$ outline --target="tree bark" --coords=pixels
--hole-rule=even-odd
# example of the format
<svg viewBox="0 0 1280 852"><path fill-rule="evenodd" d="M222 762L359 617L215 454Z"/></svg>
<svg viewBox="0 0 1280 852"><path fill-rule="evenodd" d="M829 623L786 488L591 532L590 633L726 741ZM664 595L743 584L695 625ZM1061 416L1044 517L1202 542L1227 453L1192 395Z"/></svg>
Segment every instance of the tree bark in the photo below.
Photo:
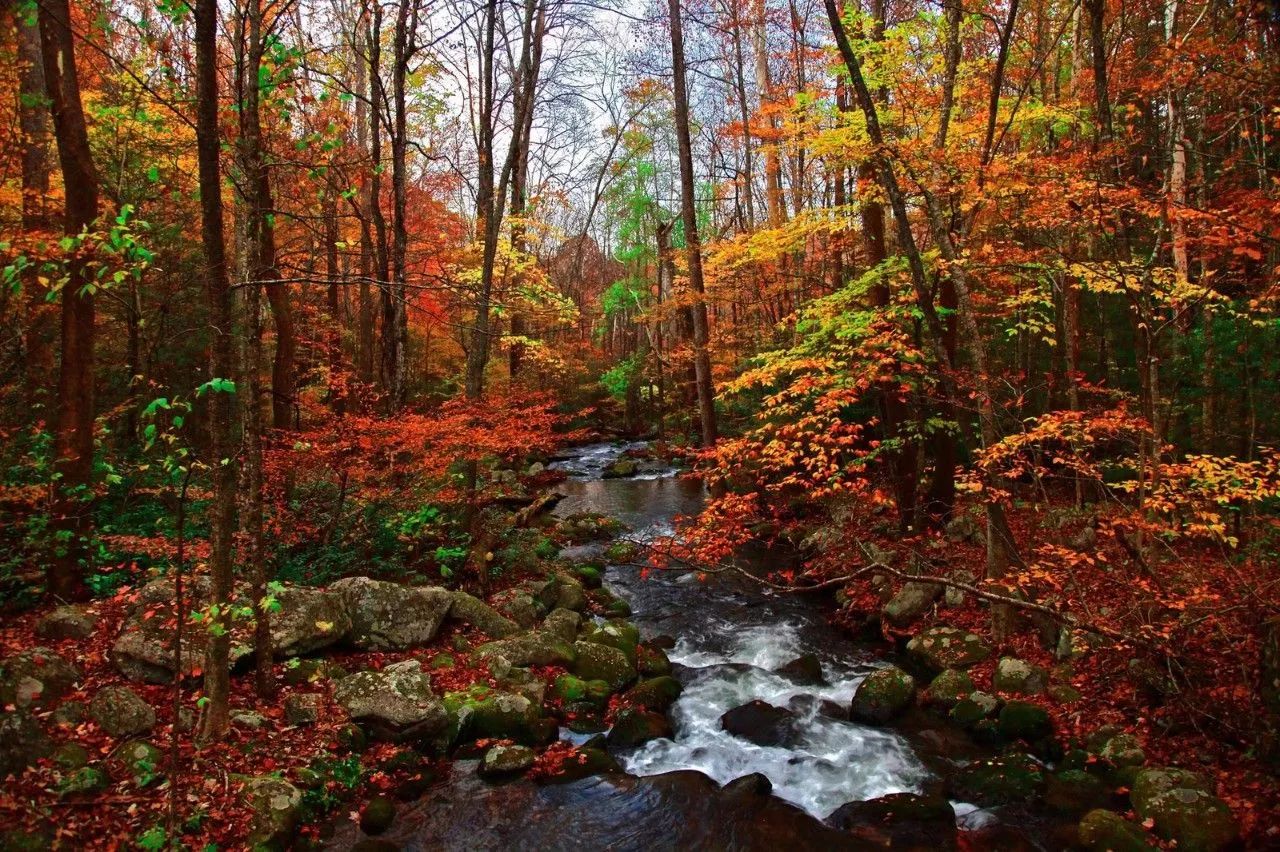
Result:
<svg viewBox="0 0 1280 852"><path fill-rule="evenodd" d="M674 80L674 117L680 166L681 206L686 244L689 284L695 300L692 309L695 377L702 445L708 448L716 443L717 428L714 404L714 391L710 360L708 319L697 218L694 171L691 140L680 0L669 0L670 23Z"/></svg>
<svg viewBox="0 0 1280 852"><path fill-rule="evenodd" d="M47 591L59 599L83 599L89 594L83 576L92 559L92 482L94 447L94 374L95 298L88 288L95 282L84 261L75 258L68 263L68 278L61 295L61 357L57 393L58 414L54 446L56 480L53 524L58 543L47 571ZM64 184L64 233L74 237L91 228L99 215L97 175L91 153L80 91L68 0L47 0L38 7L43 72Z"/></svg>
<svg viewBox="0 0 1280 852"><path fill-rule="evenodd" d="M195 0L197 152L205 265L203 272L211 340L210 355L210 378L229 379L234 373L231 292L227 275L219 156L217 40L218 0ZM210 434L210 462L214 493L210 514L210 605L217 608L208 625L210 632L204 668L204 697L208 699L200 737L208 743L224 735L229 727L229 656L230 650L229 609L232 587L232 540L236 478L233 441L233 399L229 394L212 390L208 394Z"/></svg>

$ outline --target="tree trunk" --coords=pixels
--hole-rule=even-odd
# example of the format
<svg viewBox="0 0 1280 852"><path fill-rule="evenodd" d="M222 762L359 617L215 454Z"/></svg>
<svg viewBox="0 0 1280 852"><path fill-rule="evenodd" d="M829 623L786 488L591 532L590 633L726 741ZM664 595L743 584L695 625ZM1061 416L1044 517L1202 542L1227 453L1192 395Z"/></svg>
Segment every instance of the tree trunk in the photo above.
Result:
<svg viewBox="0 0 1280 852"><path fill-rule="evenodd" d="M26 21L24 14L15 8L14 13L18 41L19 81L18 103L19 125L22 136L22 229L28 232L51 230L55 226L48 205L50 170L50 118L48 108L38 23ZM53 401L53 379L57 374L52 343L57 332L57 311L47 300L48 290L34 274L24 277L23 285L27 292L24 307L23 337L25 402L32 419L44 418Z"/></svg>
<svg viewBox="0 0 1280 852"><path fill-rule="evenodd" d="M232 312L225 251L221 181L219 158L217 38L218 12L216 0L197 0L195 7L196 89L197 118L196 129L203 243L205 254L204 274L211 341L210 378L228 379L233 375ZM209 407L210 451L214 495L210 512L210 604L218 609L208 625L210 632L204 669L204 691L207 702L200 738L207 742L221 738L229 727L229 654L230 650L229 609L232 587L232 539L236 476L233 458L233 397L212 389L207 395Z"/></svg>
<svg viewBox="0 0 1280 852"><path fill-rule="evenodd" d="M695 299L692 309L695 377L702 445L708 448L716 443L717 433L713 384L709 351L709 331L696 207L695 182L689 122L688 94L686 79L680 0L669 0L669 5L674 81L674 116L680 166L681 204L686 243L689 284Z"/></svg>
<svg viewBox="0 0 1280 852"><path fill-rule="evenodd" d="M71 260L68 265L68 279L61 295L61 360L57 392L58 414L54 445L56 481L53 525L58 543L47 572L47 592L60 599L82 599L89 595L83 577L92 557L89 539L92 533L92 482L94 447L94 365L95 299L85 288L93 282L92 273L82 260ZM92 226L98 216L98 178L92 159L80 92L68 0L50 0L39 5L42 64L64 184L64 232L74 237Z"/></svg>

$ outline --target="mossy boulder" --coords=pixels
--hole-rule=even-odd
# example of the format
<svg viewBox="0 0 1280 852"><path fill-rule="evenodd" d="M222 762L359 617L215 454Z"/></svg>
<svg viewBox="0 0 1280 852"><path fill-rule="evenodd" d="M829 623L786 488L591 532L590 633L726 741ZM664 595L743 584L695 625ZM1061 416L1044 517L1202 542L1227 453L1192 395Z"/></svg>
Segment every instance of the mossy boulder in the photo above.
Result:
<svg viewBox="0 0 1280 852"><path fill-rule="evenodd" d="M1044 668L1020 659L1011 657L1003 657L998 662L993 677L993 688L998 692L1022 695L1036 695L1044 692L1048 684L1048 672Z"/></svg>
<svg viewBox="0 0 1280 852"><path fill-rule="evenodd" d="M112 756L111 761L114 767L118 768L131 775L139 786L145 786L160 777L160 770L165 760L165 756L161 749L152 743L145 740L136 740L120 746Z"/></svg>
<svg viewBox="0 0 1280 852"><path fill-rule="evenodd" d="M565 609L576 612L580 612L586 609L589 603L584 584L574 577L565 574L557 575L558 583L553 606L557 608Z"/></svg>
<svg viewBox="0 0 1280 852"><path fill-rule="evenodd" d="M609 747L623 749L635 747L652 740L672 737L672 730L669 722L664 715L646 710L628 708L619 712L607 736Z"/></svg>
<svg viewBox="0 0 1280 852"><path fill-rule="evenodd" d="M570 643L574 642L577 636L581 622L581 617L578 612L563 608L556 608L546 618L542 626L542 631L550 634L565 642Z"/></svg>
<svg viewBox="0 0 1280 852"><path fill-rule="evenodd" d="M57 747L52 756L53 760L61 769L72 771L82 768L89 763L90 756L88 750L79 743L69 741Z"/></svg>
<svg viewBox="0 0 1280 852"><path fill-rule="evenodd" d="M1021 701L1008 701L1000 711L998 719L999 731L1004 738L1010 741L1022 740L1030 743L1039 741L1052 736L1053 732L1052 720L1046 710L1034 704Z"/></svg>
<svg viewBox="0 0 1280 852"><path fill-rule="evenodd" d="M351 624L348 640L358 648L365 650L402 650L426 645L434 638L454 600L453 592L439 587L415 587L363 577L350 577L331 584L330 591L339 595Z"/></svg>
<svg viewBox="0 0 1280 852"><path fill-rule="evenodd" d="M491 747L485 752L478 769L481 776L488 778L508 777L525 772L534 766L535 753L527 746L500 744Z"/></svg>
<svg viewBox="0 0 1280 852"><path fill-rule="evenodd" d="M576 655L569 668L572 673L586 680L601 680L606 682L612 691L619 691L636 678L635 667L624 652L612 646L596 642L578 641L573 647Z"/></svg>
<svg viewBox="0 0 1280 852"><path fill-rule="evenodd" d="M638 466L636 461L624 458L614 462L604 469L602 476L604 479L627 478L635 476L638 471Z"/></svg>
<svg viewBox="0 0 1280 852"><path fill-rule="evenodd" d="M361 810L359 822L361 830L367 835L376 836L386 832L394 822L396 811L395 801L386 796L373 796Z"/></svg>
<svg viewBox="0 0 1280 852"><path fill-rule="evenodd" d="M980 691L975 691L958 701L947 714L950 719L965 728L972 728L979 723L992 718L999 710L1001 706L1000 700L994 696Z"/></svg>
<svg viewBox="0 0 1280 852"><path fill-rule="evenodd" d="M1046 807L1058 813L1075 816L1106 804L1110 796L1109 790L1097 777L1085 771L1076 769L1059 770L1048 777L1044 795Z"/></svg>
<svg viewBox="0 0 1280 852"><path fill-rule="evenodd" d="M636 662L638 674L644 677L657 677L672 674L672 665L666 653L660 648L645 644L641 644L637 648Z"/></svg>
<svg viewBox="0 0 1280 852"><path fill-rule="evenodd" d="M549 694L567 707L574 704L585 703L597 709L602 707L607 703L612 691L608 683L602 680L588 681L573 675L567 674L556 677Z"/></svg>
<svg viewBox="0 0 1280 852"><path fill-rule="evenodd" d="M36 647L16 653L0 661L0 706L12 705L18 709L49 709L74 690L81 676L77 668L53 650L43 647Z"/></svg>
<svg viewBox="0 0 1280 852"><path fill-rule="evenodd" d="M528 743L540 741L542 732L538 723L541 718L541 707L523 695L473 686L468 692L445 693L444 702L451 715L457 717L460 736L464 739L505 739Z"/></svg>
<svg viewBox="0 0 1280 852"><path fill-rule="evenodd" d="M925 703L930 706L948 709L955 707L960 701L976 691L975 685L969 675L964 671L949 669L940 673L930 682L925 695Z"/></svg>
<svg viewBox="0 0 1280 852"><path fill-rule="evenodd" d="M495 607L503 616L517 624L521 628L526 630L532 628L537 622L540 615L540 606L536 603L531 595L517 591L495 597Z"/></svg>
<svg viewBox="0 0 1280 852"><path fill-rule="evenodd" d="M599 624L593 625L579 636L579 642L590 642L615 648L623 652L631 665L635 664L639 639L638 629L630 623L622 620L609 620Z"/></svg>
<svg viewBox="0 0 1280 852"><path fill-rule="evenodd" d="M631 706L664 713L679 697L683 689L681 683L668 675L643 681L626 692L623 697L624 702Z"/></svg>
<svg viewBox="0 0 1280 852"><path fill-rule="evenodd" d="M519 625L476 597L461 591L454 591L448 613L449 619L474 626L492 639L504 639L522 631Z"/></svg>
<svg viewBox="0 0 1280 852"><path fill-rule="evenodd" d="M367 727L376 737L396 742L424 740L430 739L444 732L449 726L450 718L445 706L432 690L429 677L422 671L419 661L410 660L388 666L380 671L359 672L341 680L335 688L334 697L352 719Z"/></svg>
<svg viewBox="0 0 1280 852"><path fill-rule="evenodd" d="M883 620L896 627L906 627L929 611L935 601L943 594L943 586L935 583L908 582L882 607L881 614Z"/></svg>
<svg viewBox="0 0 1280 852"><path fill-rule="evenodd" d="M921 795L910 793L896 793L865 801L847 803L839 808L826 819L829 824L866 843L868 848L950 850L956 847L956 826L954 809L946 798L936 795Z"/></svg>
<svg viewBox="0 0 1280 852"><path fill-rule="evenodd" d="M1100 743L1095 743L1097 756L1113 767L1118 768L1141 766L1146 762L1146 756L1139 741L1134 735L1126 733L1119 733L1106 739Z"/></svg>
<svg viewBox="0 0 1280 852"><path fill-rule="evenodd" d="M485 657L500 656L513 666L523 667L534 666L568 666L574 663L579 652L573 644L548 631L540 631L510 637L480 646L478 653Z"/></svg>
<svg viewBox="0 0 1280 852"><path fill-rule="evenodd" d="M1028 802L1038 798L1045 786L1045 771L1041 765L1027 755L1012 754L989 760L975 761L964 768L952 779L953 793L956 798L984 807Z"/></svg>
<svg viewBox="0 0 1280 852"><path fill-rule="evenodd" d="M1153 820L1153 831L1163 839L1175 841L1178 849L1194 852L1210 852L1225 848L1238 838L1239 828L1228 806L1212 793L1207 781L1197 774L1174 768L1148 768L1137 773L1129 794L1135 812L1142 818Z"/></svg>
<svg viewBox="0 0 1280 852"><path fill-rule="evenodd" d="M298 693L286 697L284 704L284 716L286 723L292 726L302 726L314 724L318 721L323 707L322 695L314 693Z"/></svg>
<svg viewBox="0 0 1280 852"><path fill-rule="evenodd" d="M1077 831L1080 845L1090 852L1147 852L1153 848L1142 828L1126 820L1121 815L1109 810L1095 809L1088 812L1080 821Z"/></svg>
<svg viewBox="0 0 1280 852"><path fill-rule="evenodd" d="M80 606L66 605L57 607L37 621L34 629L37 636L52 640L81 640L91 637L97 625L97 617Z"/></svg>
<svg viewBox="0 0 1280 852"><path fill-rule="evenodd" d="M571 569L573 573L578 579L584 588L590 590L599 589L603 582L603 570L601 566L590 564L575 564Z"/></svg>
<svg viewBox="0 0 1280 852"><path fill-rule="evenodd" d="M538 784L553 784L568 783L601 774L618 774L624 771L614 757L604 750L602 744L596 745L585 745L577 750L560 764L560 771L538 776Z"/></svg>
<svg viewBox="0 0 1280 852"><path fill-rule="evenodd" d="M906 647L907 654L917 664L934 674L947 669L964 669L988 659L992 652L990 645L977 634L951 626L939 626L927 630L909 641Z"/></svg>
<svg viewBox="0 0 1280 852"><path fill-rule="evenodd" d="M69 796L83 794L96 794L110 787L110 781L106 773L100 768L93 766L85 766L64 777L59 785L58 790L60 796Z"/></svg>
<svg viewBox="0 0 1280 852"><path fill-rule="evenodd" d="M912 704L915 693L915 682L911 675L895 667L887 667L871 673L859 685L851 701L850 714L852 719L869 724L884 724L904 711Z"/></svg>
<svg viewBox="0 0 1280 852"><path fill-rule="evenodd" d="M107 734L117 737L128 737L149 733L157 722L156 714L154 708L134 692L126 687L120 686L108 686L101 689L90 702L89 711L92 718Z"/></svg>
<svg viewBox="0 0 1280 852"><path fill-rule="evenodd" d="M251 813L248 842L252 847L265 846L288 848L300 824L303 798L300 790L285 780L272 776L262 776L245 779L241 794Z"/></svg>
<svg viewBox="0 0 1280 852"><path fill-rule="evenodd" d="M312 588L289 586L275 594L279 607L271 616L270 623L273 653L277 657L290 657L312 653L341 641L348 635L352 626L344 597L339 593Z"/></svg>

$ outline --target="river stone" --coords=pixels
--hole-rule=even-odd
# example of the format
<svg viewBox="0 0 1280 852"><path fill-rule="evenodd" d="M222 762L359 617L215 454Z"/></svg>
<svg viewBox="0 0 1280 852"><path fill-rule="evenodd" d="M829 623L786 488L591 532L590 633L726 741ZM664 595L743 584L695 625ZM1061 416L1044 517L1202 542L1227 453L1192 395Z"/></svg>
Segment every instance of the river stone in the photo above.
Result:
<svg viewBox="0 0 1280 852"><path fill-rule="evenodd" d="M429 677L421 671L420 662L406 661L385 667L380 671L363 671L349 676L338 682L334 691L334 697L352 719L365 723L375 736L394 741L426 739L444 731L449 726L449 715L443 704L432 691Z"/></svg>
<svg viewBox="0 0 1280 852"><path fill-rule="evenodd" d="M641 745L651 740L672 737L673 733L669 722L663 714L628 707L619 712L607 736L607 741L610 747L624 749Z"/></svg>
<svg viewBox="0 0 1280 852"><path fill-rule="evenodd" d="M905 584L882 608L882 618L890 624L898 628L906 627L929 611L937 599L942 595L943 587L938 584L912 581Z"/></svg>
<svg viewBox="0 0 1280 852"><path fill-rule="evenodd" d="M521 632L520 626L477 598L463 591L455 591L452 596L452 600L448 613L450 619L474 626L492 639L503 639Z"/></svg>
<svg viewBox="0 0 1280 852"><path fill-rule="evenodd" d="M851 802L840 807L826 819L828 823L867 843L869 848L950 850L956 847L956 832L955 813L951 804L943 796L896 793L865 801Z"/></svg>
<svg viewBox="0 0 1280 852"><path fill-rule="evenodd" d="M639 640L639 633L637 628L628 622L617 620L611 620L591 627L579 637L579 641L595 643L612 647L624 652L629 663L634 666L636 658L636 650Z"/></svg>
<svg viewBox="0 0 1280 852"><path fill-rule="evenodd" d="M543 622L542 630L566 642L571 643L575 641L581 621L581 616L573 610L562 608L557 608L551 612Z"/></svg>
<svg viewBox="0 0 1280 852"><path fill-rule="evenodd" d="M0 780L10 774L18 775L41 758L46 757L53 751L53 745L37 720L25 710L0 711Z"/></svg>
<svg viewBox="0 0 1280 852"><path fill-rule="evenodd" d="M1146 761L1146 756L1137 738L1131 734L1121 733L1107 739L1097 750L1098 756L1115 767L1120 768L1143 765Z"/></svg>
<svg viewBox="0 0 1280 852"><path fill-rule="evenodd" d="M1078 816L1091 809L1104 806L1110 798L1110 791L1099 779L1085 771L1076 769L1067 769L1048 776L1044 796L1045 804L1053 811L1067 815Z"/></svg>
<svg viewBox="0 0 1280 852"><path fill-rule="evenodd" d="M578 641L573 647L576 652L576 657L570 665L570 672L586 680L602 680L609 684L611 691L619 691L636 678L633 664L622 651L614 647L594 642Z"/></svg>
<svg viewBox="0 0 1280 852"><path fill-rule="evenodd" d="M992 759L976 761L963 768L952 780L954 797L984 807L1027 802L1039 796L1045 784L1045 774L1042 766L1027 755L1013 754Z"/></svg>
<svg viewBox="0 0 1280 852"><path fill-rule="evenodd" d="M982 721L991 718L1000 708L1000 700L994 696L987 693L975 691L958 701L951 709L948 714L949 718L963 727L970 728Z"/></svg>
<svg viewBox="0 0 1280 852"><path fill-rule="evenodd" d="M644 681L633 687L623 695L623 701L629 705L657 712L665 712L679 697L683 689L680 682L669 676L661 676Z"/></svg>
<svg viewBox="0 0 1280 852"><path fill-rule="evenodd" d="M1090 852L1149 852L1153 847L1147 841L1147 835L1140 827L1126 820L1120 815L1110 810L1093 809L1081 819L1078 828L1078 836L1081 846Z"/></svg>
<svg viewBox="0 0 1280 852"><path fill-rule="evenodd" d="M311 725L318 721L323 703L322 698L319 694L311 693L301 693L288 696L284 703L284 717L287 724L294 726Z"/></svg>
<svg viewBox="0 0 1280 852"><path fill-rule="evenodd" d="M721 727L732 735L742 738L761 746L772 747L786 747L795 739L794 723L796 714L784 708L775 706L760 700L754 700L726 712L720 718Z"/></svg>
<svg viewBox="0 0 1280 852"><path fill-rule="evenodd" d="M626 478L635 476L638 470L637 463L633 460L624 458L614 462L604 469L602 474L602 478L607 479L622 478Z"/></svg>
<svg viewBox="0 0 1280 852"><path fill-rule="evenodd" d="M596 564L575 564L571 569L582 585L586 589L599 589L603 583L602 568Z"/></svg>
<svg viewBox="0 0 1280 852"><path fill-rule="evenodd" d="M821 685L825 683L821 662L815 654L804 654L787 663L777 670L777 673L787 677L794 682L801 685Z"/></svg>
<svg viewBox="0 0 1280 852"><path fill-rule="evenodd" d="M504 777L525 772L534 766L535 754L532 749L525 746L500 744L487 749L479 766L479 774L484 777Z"/></svg>
<svg viewBox="0 0 1280 852"><path fill-rule="evenodd" d="M513 666L523 667L534 666L569 666L575 661L578 652L575 646L547 631L520 635L482 645L478 650L479 655L485 657L501 657Z"/></svg>
<svg viewBox="0 0 1280 852"><path fill-rule="evenodd" d="M1174 768L1150 768L1137 772L1129 795L1134 810L1141 818L1153 820L1155 833L1162 838L1177 842L1177 849L1195 852L1210 852L1226 847L1238 837L1238 827L1228 806L1211 792L1207 780L1197 774Z"/></svg>
<svg viewBox="0 0 1280 852"><path fill-rule="evenodd" d="M376 836L386 832L394 823L396 812L396 806L393 800L386 796L378 795L371 798L360 811L359 818L360 829L367 835Z"/></svg>
<svg viewBox="0 0 1280 852"><path fill-rule="evenodd" d="M457 717L460 734L466 739L507 739L525 742L535 742L541 739L542 733L538 726L542 707L519 694L476 686L467 691L446 694L445 703L451 714Z"/></svg>
<svg viewBox="0 0 1280 852"><path fill-rule="evenodd" d="M274 776L262 776L245 779L241 794L251 813L249 843L253 848L266 847L289 848L301 820L302 793L290 783Z"/></svg>
<svg viewBox="0 0 1280 852"><path fill-rule="evenodd" d="M270 614L270 630L274 656L279 657L290 657L308 654L329 646L345 638L353 626L344 604L344 599L338 594L317 589L290 586L283 588L275 595L280 610Z"/></svg>
<svg viewBox="0 0 1280 852"><path fill-rule="evenodd" d="M1024 695L1034 695L1043 693L1048 684L1048 672L1043 668L1020 659L1009 657L999 659L993 678L994 691Z"/></svg>
<svg viewBox="0 0 1280 852"><path fill-rule="evenodd" d="M115 737L129 737L148 733L155 725L157 720L154 708L134 692L126 687L120 686L108 686L101 689L90 702L89 710L91 718L108 734Z"/></svg>
<svg viewBox="0 0 1280 852"><path fill-rule="evenodd" d="M37 621L34 629L37 636L50 640L87 639L92 635L96 627L97 617L89 613L82 607L71 605L58 606Z"/></svg>
<svg viewBox="0 0 1280 852"><path fill-rule="evenodd" d="M1024 701L1008 701L1000 711L998 724L1001 736L1008 740L1023 740L1029 743L1034 743L1052 735L1053 731L1052 722L1047 712L1039 706Z"/></svg>
<svg viewBox="0 0 1280 852"><path fill-rule="evenodd" d="M948 669L937 675L929 684L925 697L925 703L931 706L947 709L955 707L959 702L975 691L975 686L969 675L965 672L952 669Z"/></svg>
<svg viewBox="0 0 1280 852"><path fill-rule="evenodd" d="M53 761L63 770L75 770L88 765L90 756L86 748L78 742L69 741L57 747L52 756Z"/></svg>
<svg viewBox="0 0 1280 852"><path fill-rule="evenodd" d="M884 724L907 709L912 703L915 692L915 681L910 675L900 669L891 666L871 673L860 683L852 699L850 713L852 720L870 724Z"/></svg>
<svg viewBox="0 0 1280 852"><path fill-rule="evenodd" d="M566 574L557 575L558 583L555 600L553 606L559 608L580 612L586 609L589 603L583 583L577 579Z"/></svg>
<svg viewBox="0 0 1280 852"><path fill-rule="evenodd" d="M949 668L964 669L986 660L991 654L991 648L981 637L968 631L949 626L939 626L928 630L910 640L906 647L907 654L918 664L932 672L937 673Z"/></svg>
<svg viewBox="0 0 1280 852"><path fill-rule="evenodd" d="M647 644L642 644L637 647L637 658L636 663L638 673L643 677L657 677L672 674L672 665L666 653L660 648Z"/></svg>
<svg viewBox="0 0 1280 852"><path fill-rule="evenodd" d="M74 690L81 676L78 669L55 652L45 647L36 647L11 655L0 662L0 706L12 705L20 709L48 709Z"/></svg>
<svg viewBox="0 0 1280 852"><path fill-rule="evenodd" d="M569 783L589 777L602 774L620 774L624 771L615 758L603 749L604 738L595 738L600 745L587 744L578 748L576 752L563 761L558 773L540 775L537 780L541 784L554 784Z"/></svg>
<svg viewBox="0 0 1280 852"><path fill-rule="evenodd" d="M414 587L362 577L351 577L332 583L330 590L340 595L351 622L350 642L362 650L403 650L428 644L435 636L446 614L450 611L454 596L448 590L437 587Z"/></svg>
<svg viewBox="0 0 1280 852"><path fill-rule="evenodd" d="M522 629L529 630L537 623L539 615L539 608L531 595L517 592L501 596L495 603L495 607L499 613L515 623Z"/></svg>

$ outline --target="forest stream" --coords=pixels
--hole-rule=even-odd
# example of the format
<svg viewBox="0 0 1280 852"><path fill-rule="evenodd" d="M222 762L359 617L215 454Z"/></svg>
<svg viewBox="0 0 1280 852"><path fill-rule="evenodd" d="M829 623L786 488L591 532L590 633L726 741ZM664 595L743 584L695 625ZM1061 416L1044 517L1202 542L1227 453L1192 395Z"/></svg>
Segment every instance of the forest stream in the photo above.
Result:
<svg viewBox="0 0 1280 852"><path fill-rule="evenodd" d="M892 660L891 650L856 643L831 624L818 601L802 596L777 594L742 577L655 571L610 565L605 584L632 606L632 619L646 639L674 643L668 654L685 689L670 712L675 735L617 755L628 774L601 775L566 784L538 785L524 781L493 785L479 778L470 762L458 762L448 781L402 810L393 828L381 838L406 849L676 849L881 848L826 823L839 806L896 793L942 793L949 773L968 762L991 754L945 723L919 712L882 729L849 722L847 710L856 687L867 674ZM675 517L697 511L704 497L702 485L667 466L645 461L636 477L609 479L602 472L623 453L645 445L601 443L578 448L552 464L569 476L558 488L565 496L554 512L561 517L589 511L615 517L632 530L625 536L641 542L673 533ZM1002 809L998 813L952 799L958 833L979 849L1057 849L1071 823L1042 812ZM723 730L720 715L755 698L792 711L790 736L783 746L758 746ZM825 684L804 686L778 669L805 653L820 658ZM923 823L903 848L954 849L952 838L936 834L936 825ZM338 828L331 848L350 848L361 835L350 822ZM576 558L604 550L604 543L570 547L562 555ZM757 554L742 557L747 569L767 569L773 556ZM580 742L587 737L564 728L561 738Z"/></svg>

